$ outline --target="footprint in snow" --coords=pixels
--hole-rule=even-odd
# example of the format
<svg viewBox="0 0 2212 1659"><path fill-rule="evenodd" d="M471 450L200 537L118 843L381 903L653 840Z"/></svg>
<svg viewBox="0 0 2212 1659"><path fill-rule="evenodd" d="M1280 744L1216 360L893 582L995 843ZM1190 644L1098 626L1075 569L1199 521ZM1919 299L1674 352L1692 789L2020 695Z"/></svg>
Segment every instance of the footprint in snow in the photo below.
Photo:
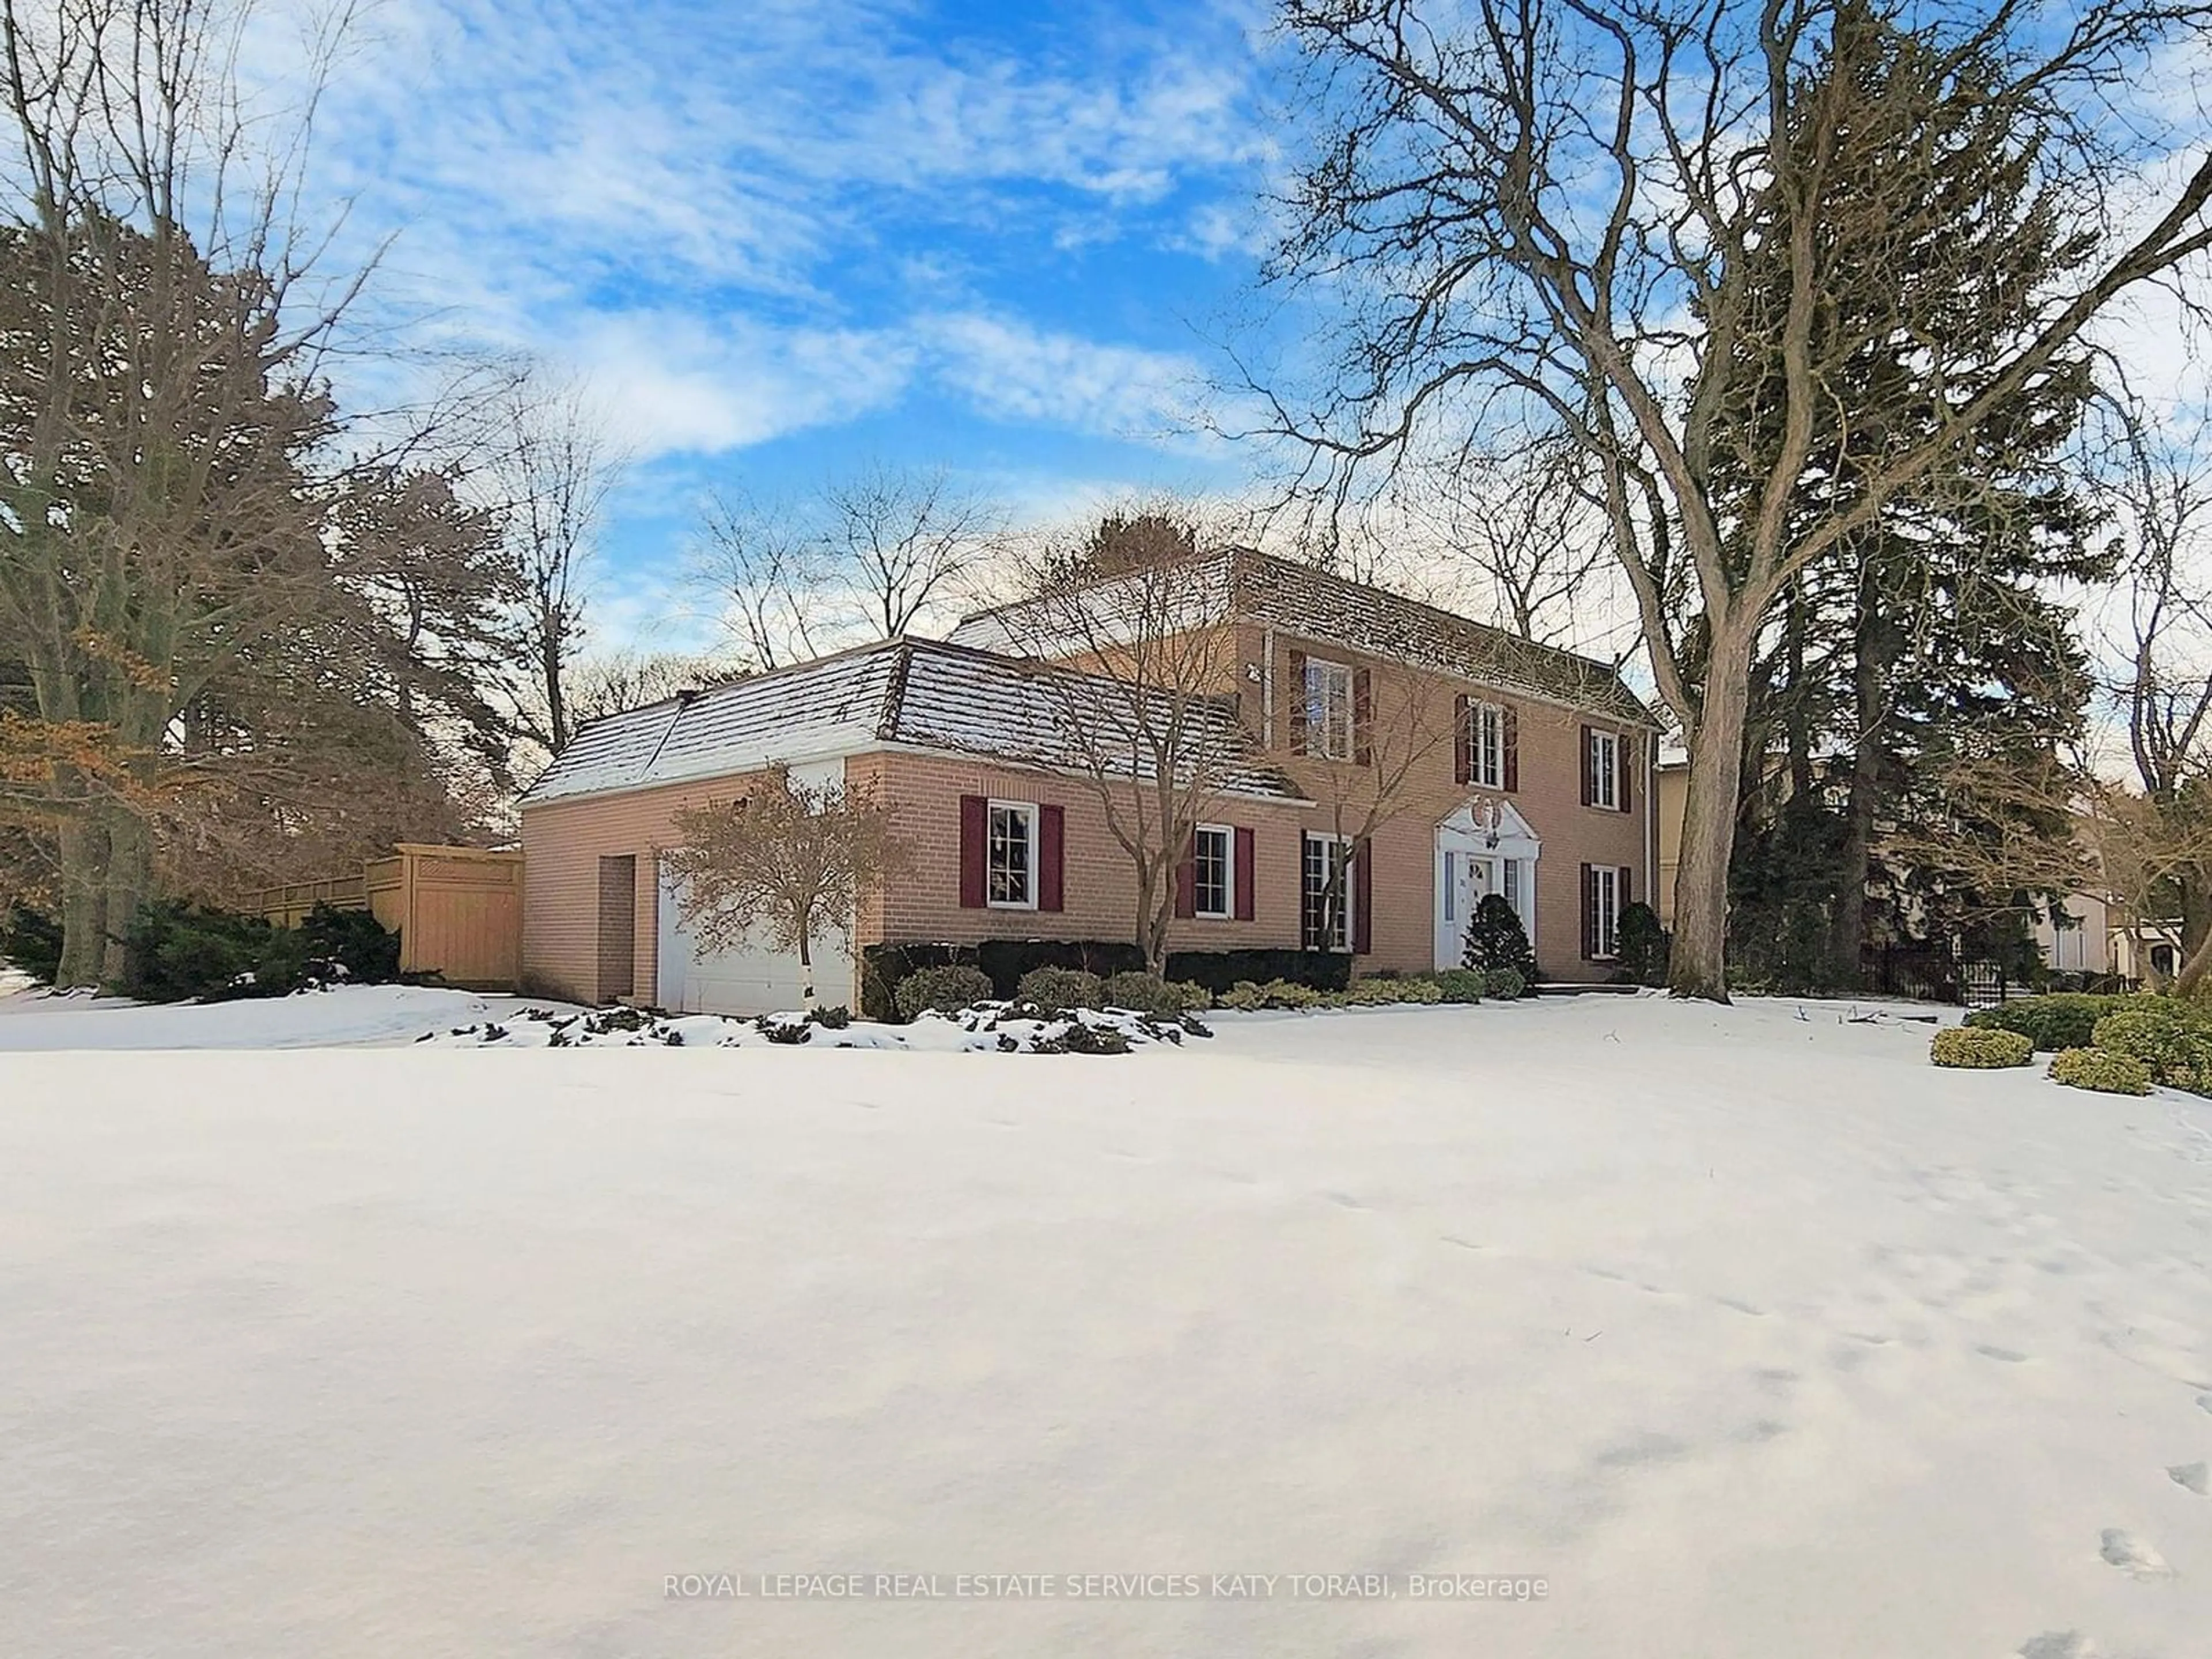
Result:
<svg viewBox="0 0 2212 1659"><path fill-rule="evenodd" d="M2017 1650L2018 1659L2098 1659L2099 1650L2094 1642L2078 1631L2044 1632L2031 1638Z"/></svg>
<svg viewBox="0 0 2212 1659"><path fill-rule="evenodd" d="M2175 1484L2201 1497L2212 1496L2212 1468L2205 1462L2200 1461L2190 1464L2170 1466L2166 1472Z"/></svg>
<svg viewBox="0 0 2212 1659"><path fill-rule="evenodd" d="M2197 1395L2197 1402L2200 1408L2209 1413L2212 1413L2212 1392Z"/></svg>
<svg viewBox="0 0 2212 1659"><path fill-rule="evenodd" d="M1976 1352L1987 1358L2008 1364L2023 1364L2030 1357L2019 1352L1999 1346L1984 1345L1977 1347Z"/></svg>
<svg viewBox="0 0 2212 1659"><path fill-rule="evenodd" d="M1735 1298L1723 1297L1715 1298L1717 1305L1751 1317L1765 1317L1765 1310L1747 1302Z"/></svg>
<svg viewBox="0 0 2212 1659"><path fill-rule="evenodd" d="M2121 1528L2106 1528L2100 1534L2100 1555L2105 1561L2141 1580L2160 1579L2172 1576L2172 1570L2156 1549L2145 1541Z"/></svg>

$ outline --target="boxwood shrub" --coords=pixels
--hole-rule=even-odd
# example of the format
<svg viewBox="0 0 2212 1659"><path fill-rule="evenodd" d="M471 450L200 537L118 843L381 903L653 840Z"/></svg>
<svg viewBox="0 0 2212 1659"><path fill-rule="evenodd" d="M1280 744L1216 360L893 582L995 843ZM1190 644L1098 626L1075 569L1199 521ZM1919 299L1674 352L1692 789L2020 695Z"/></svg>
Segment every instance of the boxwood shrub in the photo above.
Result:
<svg viewBox="0 0 2212 1659"><path fill-rule="evenodd" d="M896 985L896 1010L902 1019L910 1021L927 1010L953 1012L995 996L993 982L981 969L963 963L921 969L907 975Z"/></svg>
<svg viewBox="0 0 2212 1659"><path fill-rule="evenodd" d="M1483 975L1486 995L1492 999L1508 1000L1519 999L1527 994L1528 981L1522 972L1515 969L1507 968L1490 970Z"/></svg>
<svg viewBox="0 0 2212 1659"><path fill-rule="evenodd" d="M2212 1093L2212 1021L2191 1006L2168 997L2126 998L2122 1007L2098 1020L2094 1029L2093 1046L2106 1052L2127 1055L2143 1063L2154 1082L2198 1093Z"/></svg>
<svg viewBox="0 0 2212 1659"><path fill-rule="evenodd" d="M1016 988L1015 1000L1053 1010L1097 1009L1105 1006L1102 977L1085 969L1044 965L1030 970L1021 977Z"/></svg>
<svg viewBox="0 0 2212 1659"><path fill-rule="evenodd" d="M1961 1026L1938 1030L1931 1042L1930 1057L1936 1066L1964 1068L2001 1068L2027 1066L2032 1061L2034 1048L2031 1039L2015 1031L1991 1029L1976 1029Z"/></svg>
<svg viewBox="0 0 2212 1659"><path fill-rule="evenodd" d="M2049 1075L2061 1085L2094 1091L2139 1096L2148 1092L2153 1081L2148 1066L2132 1056L2092 1047L2067 1048L2056 1054L2049 1065Z"/></svg>
<svg viewBox="0 0 2212 1659"><path fill-rule="evenodd" d="M1971 1028L2010 1030L2029 1038L2036 1049L2047 1052L2092 1046L2097 1020L2134 1000L2127 997L2077 993L2061 993L2014 1000L1970 1013L1964 1023Z"/></svg>

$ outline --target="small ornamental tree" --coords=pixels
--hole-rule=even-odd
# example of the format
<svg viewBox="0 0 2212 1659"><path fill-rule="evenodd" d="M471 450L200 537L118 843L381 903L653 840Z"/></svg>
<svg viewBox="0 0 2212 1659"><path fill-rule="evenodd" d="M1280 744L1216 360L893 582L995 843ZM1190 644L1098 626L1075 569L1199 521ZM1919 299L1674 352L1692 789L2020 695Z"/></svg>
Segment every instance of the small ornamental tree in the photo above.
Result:
<svg viewBox="0 0 2212 1659"><path fill-rule="evenodd" d="M1493 893L1482 897L1470 917L1465 937L1462 966L1487 974L1508 969L1518 972L1526 984L1534 985L1539 977L1534 954L1519 916L1504 896Z"/></svg>
<svg viewBox="0 0 2212 1659"><path fill-rule="evenodd" d="M1623 907L1617 922L1617 948L1620 971L1627 981L1639 986L1661 987L1666 983L1669 939L1656 913L1648 905L1637 901Z"/></svg>
<svg viewBox="0 0 2212 1659"><path fill-rule="evenodd" d="M906 866L904 850L890 838L888 811L869 785L795 782L787 768L777 764L741 799L678 809L672 818L683 845L663 853L664 867L681 882L678 906L683 922L707 950L724 950L751 938L799 954L806 1001L814 1001L813 944L834 933L849 936L858 905Z"/></svg>

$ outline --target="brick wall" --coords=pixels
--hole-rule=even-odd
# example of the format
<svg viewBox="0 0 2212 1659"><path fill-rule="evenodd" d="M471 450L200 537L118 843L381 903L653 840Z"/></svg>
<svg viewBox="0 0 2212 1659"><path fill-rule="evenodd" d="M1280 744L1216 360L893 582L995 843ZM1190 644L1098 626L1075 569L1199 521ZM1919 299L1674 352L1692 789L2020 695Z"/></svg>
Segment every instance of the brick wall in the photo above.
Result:
<svg viewBox="0 0 2212 1659"><path fill-rule="evenodd" d="M1371 955L1359 964L1364 969L1425 969L1434 964L1436 887L1440 876L1434 828L1469 799L1510 799L1542 843L1537 867L1534 948L1545 977L1567 981L1603 980L1612 969L1582 958L1580 870L1584 862L1631 868L1632 898L1650 901L1649 733L1624 732L1632 749L1631 810L1626 812L1582 805L1582 731L1585 724L1619 732L1618 726L1553 703L1481 690L1462 680L1360 655L1327 642L1246 625L1239 629L1240 690L1282 769L1326 806L1304 814L1311 829L1360 828L1374 802L1377 775L1389 780L1386 816L1375 832ZM1372 763L1368 768L1321 763L1290 750L1290 711L1304 692L1291 683L1291 653L1369 670L1375 708ZM1451 726L1462 691L1515 708L1518 738L1518 788L1510 793L1458 785ZM1246 669L1256 669L1273 690L1272 724L1258 717L1263 700Z"/></svg>

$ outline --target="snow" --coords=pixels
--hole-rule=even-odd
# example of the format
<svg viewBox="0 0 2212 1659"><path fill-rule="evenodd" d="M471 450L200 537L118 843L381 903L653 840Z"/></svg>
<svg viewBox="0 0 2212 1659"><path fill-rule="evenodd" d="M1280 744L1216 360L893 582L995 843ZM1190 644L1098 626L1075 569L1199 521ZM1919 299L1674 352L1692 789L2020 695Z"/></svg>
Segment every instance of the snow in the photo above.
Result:
<svg viewBox="0 0 2212 1659"><path fill-rule="evenodd" d="M2068 1091L2033 1072L1945 1073L1925 1063L1928 1025L1780 1002L1727 1009L1601 998L1218 1020L1215 1040L1103 1059L751 1048L16 1054L0 1058L1 1652L29 1656L983 1655L1597 1656L2197 1659L2212 1595L2212 1103ZM769 1598L770 1574L860 1573L855 1601ZM1052 1596L958 1596L960 1575L1049 1574ZM1504 1577L1503 1597L1414 1598L1413 1575ZM0 1018L221 1018L221 1008ZM1320 1599L1286 1575L1353 1575Z"/></svg>
<svg viewBox="0 0 2212 1659"><path fill-rule="evenodd" d="M104 1050L289 1048L412 1040L427 1030L495 1018L523 1006L520 1000L431 987L346 987L278 998L242 1000L213 1004L141 1005L119 998L27 994L0 1000L0 1052L60 1049Z"/></svg>
<svg viewBox="0 0 2212 1659"><path fill-rule="evenodd" d="M819 1024L798 1010L749 1018L709 1015L647 1016L625 1008L596 1012L561 1007L528 1007L500 1020L425 1033L420 1040L433 1047L586 1048L590 1047L811 1047L818 1051L849 1049L1035 1054L1064 1048L1075 1025L1114 1033L1131 1047L1155 1042L1182 1043L1187 1036L1211 1036L1203 1022L1161 1022L1125 1011L1088 1011L1042 1018L1038 1009L987 1001L955 1014L926 1012L908 1024L896 1025L854 1019L841 1028Z"/></svg>

